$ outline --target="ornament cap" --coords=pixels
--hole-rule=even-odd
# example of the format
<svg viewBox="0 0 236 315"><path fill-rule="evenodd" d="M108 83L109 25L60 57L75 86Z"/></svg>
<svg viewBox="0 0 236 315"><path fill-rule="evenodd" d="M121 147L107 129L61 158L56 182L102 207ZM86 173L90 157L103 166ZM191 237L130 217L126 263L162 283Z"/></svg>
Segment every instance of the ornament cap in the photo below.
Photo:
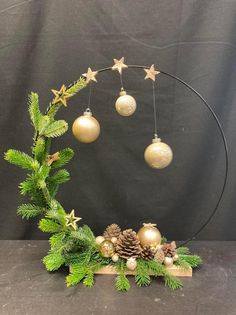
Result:
<svg viewBox="0 0 236 315"><path fill-rule="evenodd" d="M83 114L85 116L92 116L92 112L91 112L90 108L87 108Z"/></svg>
<svg viewBox="0 0 236 315"><path fill-rule="evenodd" d="M152 138L152 143L156 143L161 142L161 138L158 137L157 134L155 134L153 140Z"/></svg>
<svg viewBox="0 0 236 315"><path fill-rule="evenodd" d="M157 225L158 224L148 223L143 223L143 226L148 227L156 227Z"/></svg>
<svg viewBox="0 0 236 315"><path fill-rule="evenodd" d="M120 96L127 95L127 92L123 89L121 89L120 94Z"/></svg>

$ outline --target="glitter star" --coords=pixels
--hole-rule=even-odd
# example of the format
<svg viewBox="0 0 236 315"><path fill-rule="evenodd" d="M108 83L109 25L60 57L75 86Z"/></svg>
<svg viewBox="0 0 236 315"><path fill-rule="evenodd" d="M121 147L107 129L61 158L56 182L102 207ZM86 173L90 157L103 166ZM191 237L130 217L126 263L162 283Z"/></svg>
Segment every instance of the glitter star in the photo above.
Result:
<svg viewBox="0 0 236 315"><path fill-rule="evenodd" d="M154 64L148 69L144 69L144 70L146 73L145 80L147 79L151 79L151 80L155 81L155 76L159 74L161 72L156 70L155 71Z"/></svg>
<svg viewBox="0 0 236 315"><path fill-rule="evenodd" d="M51 90L55 96L55 98L53 100L53 104L54 104L61 102L66 108L67 104L67 98L68 98L72 95L70 94L66 91L66 86L63 84L59 91L55 90Z"/></svg>
<svg viewBox="0 0 236 315"><path fill-rule="evenodd" d="M128 68L129 67L125 64L124 63L124 58L123 56L120 60L114 59L113 58L114 64L112 67L112 70L117 70L120 74L122 73L122 69Z"/></svg>
<svg viewBox="0 0 236 315"><path fill-rule="evenodd" d="M51 164L55 161L59 160L60 159L59 154L59 152L57 152L51 155L48 155L47 161L47 165L50 166L51 166Z"/></svg>
<svg viewBox="0 0 236 315"><path fill-rule="evenodd" d="M67 214L66 217L66 225L67 227L71 226L75 231L77 228L77 224L75 224L83 218L77 217L75 216L74 209L73 209L70 214Z"/></svg>
<svg viewBox="0 0 236 315"><path fill-rule="evenodd" d="M86 77L86 82L87 84L91 81L97 82L97 79L94 77L96 76L98 72L96 71L92 71L92 69L90 68L88 68L87 73L83 74L84 77Z"/></svg>

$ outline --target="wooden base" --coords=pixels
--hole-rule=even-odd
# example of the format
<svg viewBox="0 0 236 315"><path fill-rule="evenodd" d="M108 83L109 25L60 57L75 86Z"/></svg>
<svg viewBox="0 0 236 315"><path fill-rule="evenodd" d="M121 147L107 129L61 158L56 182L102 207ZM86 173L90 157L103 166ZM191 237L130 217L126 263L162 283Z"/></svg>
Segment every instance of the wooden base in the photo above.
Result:
<svg viewBox="0 0 236 315"><path fill-rule="evenodd" d="M168 267L166 268L171 275L179 277L192 277L192 268L186 269L181 268L177 266L171 266L173 267ZM116 269L112 266L107 266L100 269L96 272L94 273L97 274L110 275L117 274L117 273ZM128 271L127 270L126 275L135 275L135 271ZM150 273L150 277L151 276L155 274Z"/></svg>

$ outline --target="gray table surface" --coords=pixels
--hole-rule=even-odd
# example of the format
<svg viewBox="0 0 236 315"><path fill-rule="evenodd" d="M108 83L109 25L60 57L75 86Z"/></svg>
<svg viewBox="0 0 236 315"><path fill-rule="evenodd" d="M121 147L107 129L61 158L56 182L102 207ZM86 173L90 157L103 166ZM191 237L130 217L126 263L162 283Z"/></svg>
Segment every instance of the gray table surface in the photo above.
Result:
<svg viewBox="0 0 236 315"><path fill-rule="evenodd" d="M155 279L149 287L138 288L131 277L131 283L132 287L128 293L117 292L114 288L114 276L108 275L103 275L96 276L96 284L92 289L86 288L81 285L71 288L66 288L65 281L66 270L50 273L45 270L41 260L48 250L48 241L0 241L1 256L0 261L0 315L29 314L48 314L77 314L81 315L88 314L120 314L124 315L143 314L175 314L224 315L236 315L236 242L217 242L195 241L188 245L193 252L202 256L205 264L199 269L194 271L193 278L183 278L184 288L174 291L167 288L160 279Z"/></svg>

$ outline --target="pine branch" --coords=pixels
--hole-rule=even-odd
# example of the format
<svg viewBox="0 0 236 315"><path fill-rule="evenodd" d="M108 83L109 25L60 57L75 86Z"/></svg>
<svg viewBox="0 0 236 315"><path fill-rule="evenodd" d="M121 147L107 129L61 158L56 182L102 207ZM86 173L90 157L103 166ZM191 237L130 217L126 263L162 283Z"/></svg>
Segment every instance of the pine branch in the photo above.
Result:
<svg viewBox="0 0 236 315"><path fill-rule="evenodd" d="M23 219L27 219L38 216L39 215L43 214L44 210L42 208L32 204L23 204L17 208L17 214L21 216Z"/></svg>
<svg viewBox="0 0 236 315"><path fill-rule="evenodd" d="M165 284L171 288L172 289L176 289L181 287L182 285L181 281L177 278L171 275L167 270L165 266L155 261L153 261L149 260L151 261L146 261L146 263L155 276L163 276L165 281Z"/></svg>
<svg viewBox="0 0 236 315"><path fill-rule="evenodd" d="M57 171L54 175L50 177L49 182L52 184L56 185L64 183L70 180L70 175L68 171L64 169L60 169L62 170Z"/></svg>
<svg viewBox="0 0 236 315"><path fill-rule="evenodd" d="M44 232L54 233L61 232L62 228L63 227L59 224L49 219L41 219L39 222L39 229Z"/></svg>
<svg viewBox="0 0 236 315"><path fill-rule="evenodd" d="M62 150L59 153L59 160L58 160L54 162L53 161L52 168L58 168L66 164L73 158L74 154L73 150L69 148L66 148Z"/></svg>
<svg viewBox="0 0 236 315"><path fill-rule="evenodd" d="M161 244L163 244L167 242L167 238L163 236L161 238Z"/></svg>
<svg viewBox="0 0 236 315"><path fill-rule="evenodd" d="M63 265L65 261L64 258L60 252L54 252L49 254L43 258L43 262L45 266L48 271L54 271L58 269Z"/></svg>
<svg viewBox="0 0 236 315"><path fill-rule="evenodd" d="M65 232L61 232L54 234L49 238L49 242L51 246L51 250L54 251L60 251L61 249L64 245L65 236Z"/></svg>
<svg viewBox="0 0 236 315"><path fill-rule="evenodd" d="M39 127L40 121L41 120L43 115L42 114L40 111L39 106L39 101L38 94L33 92L32 91L29 97L29 103L28 101L29 106L29 112L31 120L36 131L39 131Z"/></svg>
<svg viewBox="0 0 236 315"><path fill-rule="evenodd" d="M39 163L27 154L23 152L17 150L9 149L5 154L4 158L10 163L24 169L36 171L38 168L39 170Z"/></svg>
<svg viewBox="0 0 236 315"><path fill-rule="evenodd" d="M46 150L46 146L45 139L42 137L38 137L36 141L35 142L35 146L34 144L33 149L32 151L36 160L40 163L41 163L45 160L46 156L45 152Z"/></svg>
<svg viewBox="0 0 236 315"><path fill-rule="evenodd" d="M85 277L87 272L87 268L83 265L79 264L75 264L70 266L70 273L66 278L66 283L68 287L71 286L73 286L77 284L81 281L82 281L84 277Z"/></svg>
<svg viewBox="0 0 236 315"><path fill-rule="evenodd" d="M173 290L180 288L183 286L182 282L177 278L168 273L167 272L164 276L165 284L166 285Z"/></svg>
<svg viewBox="0 0 236 315"><path fill-rule="evenodd" d="M180 266L178 267L182 267L181 268L186 270L191 268L191 265L186 261L180 257L179 257L177 261L175 261L175 265Z"/></svg>
<svg viewBox="0 0 236 315"><path fill-rule="evenodd" d="M195 268L201 265L202 264L202 260L200 256L196 255L180 255L179 258L187 263L193 268Z"/></svg>
<svg viewBox="0 0 236 315"><path fill-rule="evenodd" d="M185 247L178 247L176 251L178 255L186 255L190 254L190 252L189 248Z"/></svg>
<svg viewBox="0 0 236 315"><path fill-rule="evenodd" d="M138 259L137 262L137 266L135 272L135 281L136 283L139 287L143 286L147 286L151 283L151 279L149 275L149 270L148 266L147 266L145 261L141 259Z"/></svg>
<svg viewBox="0 0 236 315"><path fill-rule="evenodd" d="M87 273L83 281L83 284L86 286L91 288L94 284L94 273L90 268L87 272Z"/></svg>
<svg viewBox="0 0 236 315"><path fill-rule="evenodd" d="M119 260L115 265L116 268L119 273L116 278L115 281L115 286L118 291L120 291L124 292L129 290L130 288L130 284L128 279L125 274L125 272L127 268L123 260Z"/></svg>
<svg viewBox="0 0 236 315"><path fill-rule="evenodd" d="M41 135L44 135L46 137L52 138L61 136L62 135L67 131L68 127L68 125L66 121L62 120L58 120L49 124L45 129Z"/></svg>
<svg viewBox="0 0 236 315"><path fill-rule="evenodd" d="M80 91L81 89L85 88L87 84L86 83L84 78L82 77L80 78L76 81L75 81L73 85L66 90L67 92L73 96L74 95Z"/></svg>

